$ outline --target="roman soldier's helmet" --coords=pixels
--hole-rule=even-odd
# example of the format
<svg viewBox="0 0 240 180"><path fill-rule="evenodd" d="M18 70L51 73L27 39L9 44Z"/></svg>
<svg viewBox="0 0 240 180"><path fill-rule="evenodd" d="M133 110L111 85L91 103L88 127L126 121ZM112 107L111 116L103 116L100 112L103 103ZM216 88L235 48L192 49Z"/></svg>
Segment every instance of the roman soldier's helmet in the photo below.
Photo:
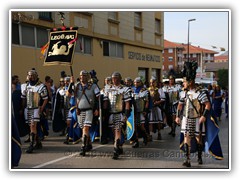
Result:
<svg viewBox="0 0 240 180"><path fill-rule="evenodd" d="M80 75L88 75L88 72L86 70L82 70L81 72L80 70Z"/></svg>
<svg viewBox="0 0 240 180"><path fill-rule="evenodd" d="M131 81L132 83L132 79L130 77L126 77L125 80L125 82Z"/></svg>
<svg viewBox="0 0 240 180"><path fill-rule="evenodd" d="M183 76L183 78L187 81L194 81L196 77L196 71L198 67L198 66L197 62L188 61L184 63Z"/></svg>
<svg viewBox="0 0 240 180"><path fill-rule="evenodd" d="M36 68L32 68L32 69L28 71L28 75L31 75L35 77L36 78L38 78L38 74L36 70L34 69Z"/></svg>
<svg viewBox="0 0 240 180"><path fill-rule="evenodd" d="M85 70L81 70L83 71L80 71L79 75L82 76L86 76L88 82L89 81L90 83L90 77L89 73Z"/></svg>
<svg viewBox="0 0 240 180"><path fill-rule="evenodd" d="M120 73L118 72L113 72L112 76L110 77L116 77L120 78L121 81L122 77Z"/></svg>
<svg viewBox="0 0 240 180"><path fill-rule="evenodd" d="M134 80L134 82L138 82L142 83L141 77L136 77Z"/></svg>
<svg viewBox="0 0 240 180"><path fill-rule="evenodd" d="M68 76L63 79L67 82L70 82L71 78Z"/></svg>
<svg viewBox="0 0 240 180"><path fill-rule="evenodd" d="M111 81L111 77L109 76L104 79L107 81Z"/></svg>

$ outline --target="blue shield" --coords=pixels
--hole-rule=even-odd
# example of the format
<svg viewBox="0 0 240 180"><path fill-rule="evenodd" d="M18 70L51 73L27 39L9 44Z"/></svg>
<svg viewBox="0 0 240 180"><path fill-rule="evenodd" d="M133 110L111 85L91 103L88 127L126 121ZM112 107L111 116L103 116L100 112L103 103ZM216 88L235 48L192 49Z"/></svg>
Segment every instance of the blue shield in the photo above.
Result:
<svg viewBox="0 0 240 180"><path fill-rule="evenodd" d="M132 105L132 109L130 117L127 119L127 140L130 140L131 136L132 137L134 133L134 109Z"/></svg>

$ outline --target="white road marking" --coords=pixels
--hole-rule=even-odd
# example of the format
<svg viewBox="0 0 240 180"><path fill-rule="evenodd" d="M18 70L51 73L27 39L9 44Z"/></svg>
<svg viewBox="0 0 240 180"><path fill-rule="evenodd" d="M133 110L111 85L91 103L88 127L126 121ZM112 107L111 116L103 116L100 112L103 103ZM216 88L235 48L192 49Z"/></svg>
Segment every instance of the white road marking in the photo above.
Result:
<svg viewBox="0 0 240 180"><path fill-rule="evenodd" d="M53 164L60 161L70 158L80 153L78 152L79 153L70 154L72 155L62 157L51 161L49 161L45 163L32 167L33 168L41 168L51 164ZM98 145L100 146L93 147L92 151L93 150L100 148L104 146L107 146L105 145Z"/></svg>

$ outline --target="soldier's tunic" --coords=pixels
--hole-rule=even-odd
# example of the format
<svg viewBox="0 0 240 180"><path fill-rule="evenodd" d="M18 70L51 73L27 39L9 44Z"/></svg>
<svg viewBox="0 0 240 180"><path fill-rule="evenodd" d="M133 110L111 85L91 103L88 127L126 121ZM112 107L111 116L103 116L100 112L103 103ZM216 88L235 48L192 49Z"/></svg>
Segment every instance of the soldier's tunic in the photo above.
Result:
<svg viewBox="0 0 240 180"><path fill-rule="evenodd" d="M177 107L179 99L179 94L181 90L181 86L177 84L176 84L172 86L167 85L169 86L165 86L161 89L163 89L164 93L167 93L169 97L169 107L165 107L170 110L168 111L174 115L176 114Z"/></svg>
<svg viewBox="0 0 240 180"><path fill-rule="evenodd" d="M70 112L69 111L71 107L70 102L70 97L67 96L66 93L68 89L68 88L68 87L66 86L58 88L56 94L56 98L60 97L59 98L58 102L57 100L53 101L55 102L54 106L54 110L53 115L55 114L56 109L55 109L57 105L59 107L62 114L62 116L64 119L65 120L71 120L72 118L72 113ZM58 103L60 104L55 104ZM53 118L54 120L54 117Z"/></svg>
<svg viewBox="0 0 240 180"><path fill-rule="evenodd" d="M200 127L199 123L199 119L202 113L202 108L201 104L205 104L204 103L209 101L206 91L198 90L197 92L194 88L193 90L186 91L182 91L181 90L179 103L184 105L183 111L183 115L181 129L181 133L184 133L184 135L188 135L187 134L192 137L199 134ZM203 122L201 129L202 135L205 135L205 126Z"/></svg>
<svg viewBox="0 0 240 180"><path fill-rule="evenodd" d="M88 126L91 127L93 119L93 112L96 102L97 104L96 98L100 95L100 91L97 85L95 84L88 83L86 86L82 86L81 82L76 85L76 92L77 104L77 108L79 113L77 115L80 126L82 129L84 126Z"/></svg>
<svg viewBox="0 0 240 180"><path fill-rule="evenodd" d="M26 99L27 103L27 105L25 109L25 119L27 119L29 123L32 121L40 122L39 108L42 104L45 99L48 99L48 93L47 89L45 85L39 81L34 85L29 84L31 83L27 83L26 85L22 86L22 90L21 88L22 93L21 98Z"/></svg>
<svg viewBox="0 0 240 180"><path fill-rule="evenodd" d="M130 101L131 99L131 89L128 87L122 85L116 86L112 85L107 87L106 88L104 94L103 100L105 101L109 101L110 107L110 112L109 110L110 115L109 120L109 127L113 127L115 129L120 129L122 126L125 119L125 116L123 115L124 109L124 102Z"/></svg>
<svg viewBox="0 0 240 180"><path fill-rule="evenodd" d="M156 123L163 122L163 119L161 110L159 106L158 105L154 105L155 100L156 101L165 100L165 95L163 91L162 90L162 89L150 87L148 90L149 90L150 94L150 100L149 107L150 111L149 116L149 123Z"/></svg>
<svg viewBox="0 0 240 180"><path fill-rule="evenodd" d="M21 98L23 99L27 97L26 96L23 98L23 94L25 90L26 92L26 88L28 83L25 83L21 84ZM24 110L24 115L25 123L28 124L29 123L27 117L27 107L25 107Z"/></svg>
<svg viewBox="0 0 240 180"><path fill-rule="evenodd" d="M135 92L131 95L133 96L134 104L135 110L134 108L135 116L135 121L136 125L139 125L145 123L145 118L143 114L143 113L145 109L146 100L147 102L149 99L149 91L146 89L142 87L138 88L133 88L133 92Z"/></svg>

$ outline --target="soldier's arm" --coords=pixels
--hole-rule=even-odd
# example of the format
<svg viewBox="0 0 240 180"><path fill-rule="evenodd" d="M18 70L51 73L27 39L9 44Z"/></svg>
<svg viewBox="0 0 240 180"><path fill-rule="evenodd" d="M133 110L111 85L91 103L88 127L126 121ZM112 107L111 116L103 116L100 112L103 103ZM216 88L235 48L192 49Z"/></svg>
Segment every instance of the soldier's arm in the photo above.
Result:
<svg viewBox="0 0 240 180"><path fill-rule="evenodd" d="M25 90L23 90L23 87L21 87L21 90L22 92L21 92L22 94L21 94L21 108L20 108L20 111L22 111L21 114L23 112L25 107L26 107L26 102L28 102L26 101L26 91ZM25 87L24 87L25 88Z"/></svg>
<svg viewBox="0 0 240 180"><path fill-rule="evenodd" d="M48 102L48 97L46 100L45 98L41 107L40 105L40 113L42 113L45 107Z"/></svg>
<svg viewBox="0 0 240 180"><path fill-rule="evenodd" d="M125 104L125 110L130 110L130 101L126 101Z"/></svg>
<svg viewBox="0 0 240 180"><path fill-rule="evenodd" d="M208 101L204 103L205 107L203 114L200 118L199 121L200 124L206 121L206 119L210 112L211 106L210 102Z"/></svg>
<svg viewBox="0 0 240 180"><path fill-rule="evenodd" d="M183 106L183 104L181 103L179 103L177 109L176 117L175 122L179 125L180 125L181 119L180 118L180 114L182 110Z"/></svg>
<svg viewBox="0 0 240 180"><path fill-rule="evenodd" d="M24 110L24 109L26 106L26 98L22 98L21 100L23 101L21 103L20 114L23 114Z"/></svg>
<svg viewBox="0 0 240 180"><path fill-rule="evenodd" d="M71 76L70 81L70 85L69 83L68 90L66 92L66 96L71 97L72 95L76 96L77 95L73 92L76 92L76 89L74 84L75 80L73 76Z"/></svg>

